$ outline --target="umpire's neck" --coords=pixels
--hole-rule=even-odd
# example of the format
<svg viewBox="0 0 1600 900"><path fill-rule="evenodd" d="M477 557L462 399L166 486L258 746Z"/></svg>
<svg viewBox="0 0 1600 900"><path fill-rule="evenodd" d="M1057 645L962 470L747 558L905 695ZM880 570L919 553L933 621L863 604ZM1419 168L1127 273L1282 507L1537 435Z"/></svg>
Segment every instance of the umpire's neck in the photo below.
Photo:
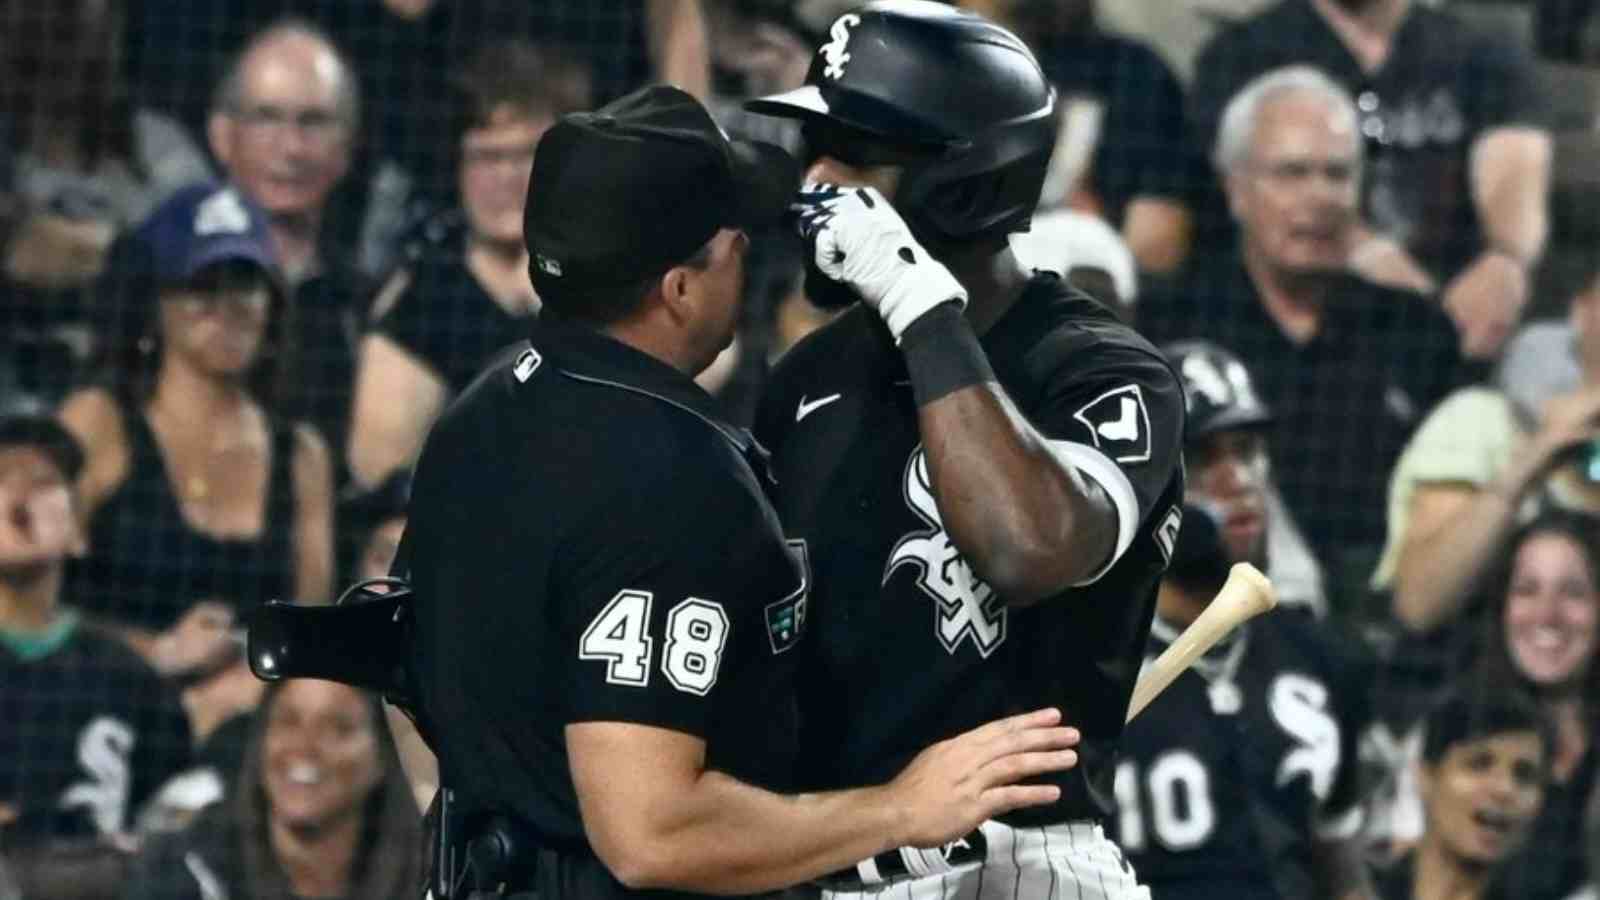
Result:
<svg viewBox="0 0 1600 900"><path fill-rule="evenodd" d="M975 332L982 335L998 322L1018 299L1031 278L1031 271L1016 257L1003 237L998 244L990 243L933 251L935 256L943 261L968 292L966 315Z"/></svg>

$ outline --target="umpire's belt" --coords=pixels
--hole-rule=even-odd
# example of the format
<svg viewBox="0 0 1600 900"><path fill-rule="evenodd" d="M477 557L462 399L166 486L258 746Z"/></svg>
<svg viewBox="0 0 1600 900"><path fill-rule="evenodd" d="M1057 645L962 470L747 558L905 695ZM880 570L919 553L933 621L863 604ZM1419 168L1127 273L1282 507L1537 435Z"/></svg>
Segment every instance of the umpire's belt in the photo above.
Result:
<svg viewBox="0 0 1600 900"><path fill-rule="evenodd" d="M974 869L983 864L987 858L989 843L981 827L952 842L931 850L906 847L886 851L846 869L841 870L817 880L818 885L831 890L849 891L863 889L902 879Z"/></svg>

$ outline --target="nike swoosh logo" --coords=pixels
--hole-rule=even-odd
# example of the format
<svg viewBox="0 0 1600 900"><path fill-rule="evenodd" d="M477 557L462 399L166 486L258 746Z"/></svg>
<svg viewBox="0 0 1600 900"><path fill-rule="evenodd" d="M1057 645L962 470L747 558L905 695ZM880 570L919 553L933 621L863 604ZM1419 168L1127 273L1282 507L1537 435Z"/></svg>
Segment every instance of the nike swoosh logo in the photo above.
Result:
<svg viewBox="0 0 1600 900"><path fill-rule="evenodd" d="M799 422L820 408L841 399L842 394L836 393L808 402L802 394L795 416L795 421Z"/></svg>

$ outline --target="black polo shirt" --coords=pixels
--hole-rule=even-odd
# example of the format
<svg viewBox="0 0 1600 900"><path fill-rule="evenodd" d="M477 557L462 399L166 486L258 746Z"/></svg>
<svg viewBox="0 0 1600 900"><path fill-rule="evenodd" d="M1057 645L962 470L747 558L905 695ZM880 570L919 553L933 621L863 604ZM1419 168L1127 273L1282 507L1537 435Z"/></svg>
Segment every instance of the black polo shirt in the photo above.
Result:
<svg viewBox="0 0 1600 900"><path fill-rule="evenodd" d="M1465 377L1454 326L1432 301L1418 294L1387 288L1347 274L1336 275L1320 331L1302 346L1288 338L1264 309L1255 286L1236 255L1203 263L1176 281L1177 289L1140 300L1138 329L1157 344L1203 336L1238 355L1249 369L1259 393L1277 417L1270 447L1274 476L1290 511L1303 528L1320 560L1338 577L1346 564L1358 568L1363 582L1384 541L1388 475L1414 428L1439 400Z"/></svg>
<svg viewBox="0 0 1600 900"><path fill-rule="evenodd" d="M709 766L756 784L782 790L787 784L796 729L790 675L805 612L802 573L761 490L766 469L750 436L717 420L712 400L687 377L650 356L583 326L543 322L527 344L508 349L447 409L424 446L415 474L405 558L417 597L417 657L422 707L435 726L442 779L472 803L494 805L524 819L550 848L577 853L587 851L564 739L566 724L614 720L660 727L706 739Z"/></svg>
<svg viewBox="0 0 1600 900"><path fill-rule="evenodd" d="M1380 232L1401 241L1436 277L1447 278L1482 251L1482 230L1473 205L1469 179L1469 151L1480 134L1499 126L1542 123L1544 109L1528 54L1500 35L1477 31L1451 13L1413 2L1383 65L1370 75L1308 0L1287 0L1218 34L1199 55L1189 100L1194 152L1209 156L1226 103L1253 78L1286 65L1312 64L1346 87L1359 105L1367 153L1363 205L1366 218ZM1209 193L1210 222L1225 224L1226 208L1210 178L1201 187Z"/></svg>

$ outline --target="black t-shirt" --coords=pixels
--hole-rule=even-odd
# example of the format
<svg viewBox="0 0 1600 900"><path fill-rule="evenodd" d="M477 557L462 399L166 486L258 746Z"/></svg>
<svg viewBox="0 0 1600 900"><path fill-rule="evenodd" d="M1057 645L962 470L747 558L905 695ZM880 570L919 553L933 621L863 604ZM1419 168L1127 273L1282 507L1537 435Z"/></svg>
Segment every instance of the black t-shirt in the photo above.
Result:
<svg viewBox="0 0 1600 900"><path fill-rule="evenodd" d="M1054 704L1083 735L1078 766L1054 777L1064 791L1057 805L1010 815L1008 821L1031 824L1101 817L1112 810L1112 761L1150 624L1158 579L1171 552L1161 544L1180 514L1183 397L1176 377L1157 351L1097 303L1047 273L1038 277L981 340L1002 386L1019 409L1067 460L1104 487L1117 505L1120 555L1096 579L1028 608L1010 608L968 565L939 521L902 356L873 312L859 305L803 341L779 364L758 412L757 435L773 454L775 500L785 529L806 548L813 574L800 693L803 726L799 764L803 788L820 789L886 781L926 746L1006 715Z"/></svg>
<svg viewBox="0 0 1600 900"><path fill-rule="evenodd" d="M0 805L14 808L20 816L11 826L0 825L0 844L114 833L130 828L138 809L166 780L187 766L191 753L189 724L175 691L139 658L120 643L68 617L51 634L27 639L1 635L0 646Z"/></svg>
<svg viewBox="0 0 1600 900"><path fill-rule="evenodd" d="M1156 900L1182 898L1228 900L1316 897L1312 851L1316 838L1352 837L1362 824L1358 745L1366 717L1371 663L1348 652L1348 647L1302 611L1278 610L1256 618L1179 677L1125 732L1117 772L1117 841ZM1179 630L1157 620L1146 660L1153 660L1175 639Z"/></svg>
<svg viewBox="0 0 1600 900"><path fill-rule="evenodd" d="M796 729L791 679L806 610L802 572L760 487L766 470L749 435L715 419L713 401L688 378L654 358L586 328L547 322L535 329L531 348L509 350L449 408L431 433L416 468L402 570L408 569L417 597L417 660L423 708L437 735L442 780L474 804L488 804L523 818L549 849L587 853L563 735L569 723L610 720L662 727L706 739L709 766L765 788L788 786Z"/></svg>
<svg viewBox="0 0 1600 900"><path fill-rule="evenodd" d="M1389 473L1413 430L1432 407L1464 377L1456 332L1448 317L1423 296L1383 287L1350 275L1336 275L1320 331L1304 345L1293 342L1264 310L1253 282L1236 255L1207 258L1177 281L1180 289L1140 299L1138 329L1157 344L1204 336L1238 355L1250 371L1259 394L1276 416L1270 445L1274 477L1288 507L1337 585L1354 579L1364 584L1384 541Z"/></svg>
<svg viewBox="0 0 1600 900"><path fill-rule="evenodd" d="M1054 38L1038 47L1039 63L1059 93L1058 107L1074 111L1080 103L1098 128L1087 179L1097 205L1110 222L1121 224L1129 202L1138 197L1158 197L1182 200L1187 193L1184 146L1184 97L1179 82L1161 58L1147 46L1126 38L1097 31Z"/></svg>
<svg viewBox="0 0 1600 900"><path fill-rule="evenodd" d="M1208 157L1226 103L1253 78L1286 65L1309 64L1326 72L1358 101L1367 148L1363 208L1376 231L1401 241L1436 277L1448 278L1484 249L1469 181L1469 155L1475 139L1498 126L1541 123L1544 108L1528 54L1497 34L1477 32L1451 13L1413 2L1383 65L1370 76L1309 0L1285 0L1263 13L1219 33L1198 56L1189 104L1193 152ZM1210 196L1202 201L1213 212L1206 222L1226 225L1226 208L1212 178L1199 185Z"/></svg>
<svg viewBox="0 0 1600 900"><path fill-rule="evenodd" d="M409 282L390 308L375 325L375 330L396 342L423 363L444 383L452 395L458 394L476 377L495 352L521 339L527 331L529 316L513 315L502 308L477 280L458 251L436 246L426 250L408 267Z"/></svg>

